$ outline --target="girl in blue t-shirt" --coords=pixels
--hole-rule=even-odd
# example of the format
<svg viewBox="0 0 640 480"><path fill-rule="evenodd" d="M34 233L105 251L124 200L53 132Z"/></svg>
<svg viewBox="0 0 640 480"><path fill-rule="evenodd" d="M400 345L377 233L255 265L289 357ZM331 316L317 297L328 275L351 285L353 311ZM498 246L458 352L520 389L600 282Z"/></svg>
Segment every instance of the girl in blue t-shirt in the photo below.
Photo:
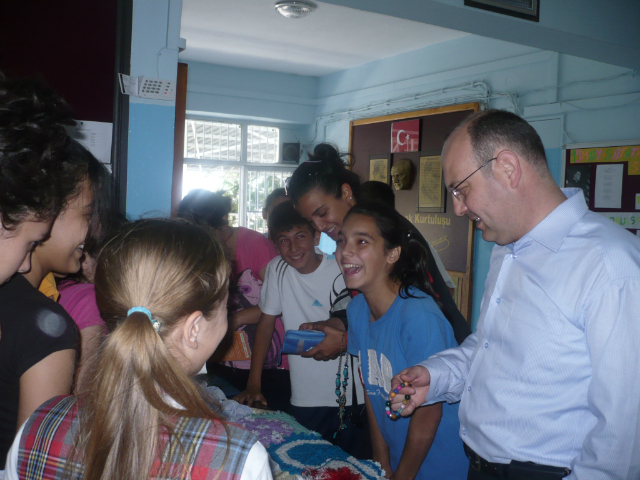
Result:
<svg viewBox="0 0 640 480"><path fill-rule="evenodd" d="M338 236L336 256L348 288L358 290L362 293L354 298L348 306L348 352L360 357L366 404L370 426L374 460L379 461L389 476L405 479L466 479L469 464L459 436L458 406L440 403L418 408L410 417L389 418L392 412L386 410L393 374L422 361L426 358L445 349L457 346L451 326L441 312L430 284L427 269L429 253L410 231L403 227L400 213L383 205L359 203L348 212Z"/></svg>

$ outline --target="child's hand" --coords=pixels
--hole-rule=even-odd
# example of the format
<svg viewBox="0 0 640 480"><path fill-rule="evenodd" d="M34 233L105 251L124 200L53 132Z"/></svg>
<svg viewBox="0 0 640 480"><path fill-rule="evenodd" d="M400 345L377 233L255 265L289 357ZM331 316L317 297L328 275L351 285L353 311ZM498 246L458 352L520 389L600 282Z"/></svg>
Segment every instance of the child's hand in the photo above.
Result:
<svg viewBox="0 0 640 480"><path fill-rule="evenodd" d="M326 325L328 321L324 320L326 321L321 321L304 323L300 325L299 330L320 330L318 327L321 325Z"/></svg>
<svg viewBox="0 0 640 480"><path fill-rule="evenodd" d="M424 403L430 386L430 374L427 368L420 365L416 365L402 371L393 377L391 383L392 392L401 382L409 382L411 386L402 388L392 400L392 409L397 411L401 405L405 395L411 395L409 402L400 415L405 416L411 415L413 411Z"/></svg>
<svg viewBox="0 0 640 480"><path fill-rule="evenodd" d="M301 357L308 358L314 358L315 360L324 361L335 359L339 356L340 352L346 349L346 345L344 345L343 338L345 332L328 325L324 322L317 322L301 325L300 329L311 329L323 332L325 333L325 338L317 345L313 348L300 354ZM310 324L314 328L302 328Z"/></svg>
<svg viewBox="0 0 640 480"><path fill-rule="evenodd" d="M245 404L251 406L255 401L260 402L267 406L267 402L265 398L262 394L259 388L253 388L248 386L246 390L235 396L233 399L234 400L241 404Z"/></svg>

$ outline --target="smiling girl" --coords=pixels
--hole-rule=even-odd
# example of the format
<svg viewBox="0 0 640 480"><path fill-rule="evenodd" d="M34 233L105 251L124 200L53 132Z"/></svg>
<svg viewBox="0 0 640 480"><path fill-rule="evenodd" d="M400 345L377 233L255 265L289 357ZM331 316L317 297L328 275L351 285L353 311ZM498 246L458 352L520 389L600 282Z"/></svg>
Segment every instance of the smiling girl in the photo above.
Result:
<svg viewBox="0 0 640 480"><path fill-rule="evenodd" d="M0 463L3 461L17 430L39 405L54 396L69 393L72 385L78 342L77 329L72 319L61 306L37 290L43 280L51 271L63 275L78 272L89 225L94 217L94 187L103 167L85 148L70 139L64 149L66 160L61 167L65 172L66 182L76 186L67 197L62 210L53 223L49 237L34 249L31 256L31 270L21 275L17 275L0 289L0 323L2 327L2 340L0 344L0 448Z"/></svg>
<svg viewBox="0 0 640 480"><path fill-rule="evenodd" d="M349 331L348 352L360 357L362 376L366 391L365 398L370 426L374 460L379 461L390 477L401 479L426 478L466 479L468 464L459 435L458 406L439 403L418 408L409 418L402 417L392 420L386 412L393 374L438 352L456 345L452 328L442 313L435 299L426 270L430 254L402 224L399 213L381 204L360 203L349 211L338 235L336 257L344 276L346 287L362 292L351 301L347 308Z"/></svg>

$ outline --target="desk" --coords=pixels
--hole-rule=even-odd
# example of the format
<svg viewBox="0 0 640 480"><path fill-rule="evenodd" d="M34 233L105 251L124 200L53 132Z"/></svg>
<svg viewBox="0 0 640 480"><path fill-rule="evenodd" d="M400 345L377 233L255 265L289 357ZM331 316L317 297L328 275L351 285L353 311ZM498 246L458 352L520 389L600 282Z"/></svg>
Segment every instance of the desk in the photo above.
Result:
<svg viewBox="0 0 640 480"><path fill-rule="evenodd" d="M256 409L252 409L252 416L236 422L258 436L260 441L266 448L271 458L279 467L281 472L274 474L274 480L288 480L293 479L307 469L325 471L329 469L338 469L342 467L348 467L352 473L358 475L364 480L376 480L385 478L381 468L371 460L362 461L350 456L340 448L324 440L318 433L310 431L301 425L291 416L282 412L278 412ZM326 478L318 475L312 478Z"/></svg>

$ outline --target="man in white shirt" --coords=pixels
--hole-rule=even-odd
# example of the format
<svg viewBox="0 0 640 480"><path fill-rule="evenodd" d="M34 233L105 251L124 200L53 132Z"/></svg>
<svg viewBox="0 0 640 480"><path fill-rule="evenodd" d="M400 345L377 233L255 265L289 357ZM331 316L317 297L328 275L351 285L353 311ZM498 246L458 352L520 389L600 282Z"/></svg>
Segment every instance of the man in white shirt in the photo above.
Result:
<svg viewBox="0 0 640 480"><path fill-rule="evenodd" d="M560 190L553 180L547 166L542 142L530 124L509 112L494 110L474 114L457 128L444 145L442 161L446 184L454 197L455 214L464 215L475 221L485 240L495 242L476 332L458 348L447 350L397 374L392 383L393 388L403 380L413 384L400 392L413 396L404 416L423 403L460 401L460 433L470 460L469 479L514 478L589 480L640 479L640 277L640 239L604 217L589 211L579 189Z"/></svg>

